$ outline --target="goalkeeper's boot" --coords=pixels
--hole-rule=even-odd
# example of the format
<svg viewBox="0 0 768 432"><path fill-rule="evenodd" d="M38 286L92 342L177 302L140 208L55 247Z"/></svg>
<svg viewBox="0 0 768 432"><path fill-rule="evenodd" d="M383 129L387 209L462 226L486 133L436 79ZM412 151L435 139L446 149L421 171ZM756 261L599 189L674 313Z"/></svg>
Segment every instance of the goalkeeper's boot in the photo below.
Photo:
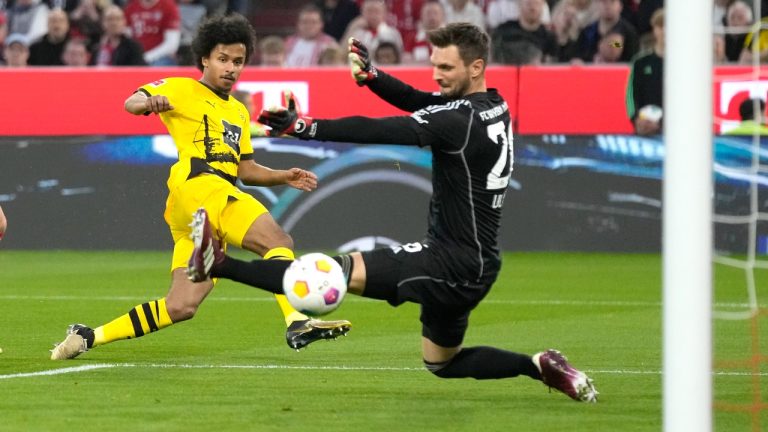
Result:
<svg viewBox="0 0 768 432"><path fill-rule="evenodd" d="M324 339L328 340L335 339L339 336L346 335L351 328L351 323L346 320L325 321L309 318L309 319L295 321L290 324L286 332L286 341L289 347L297 350L297 351L318 340Z"/></svg>
<svg viewBox="0 0 768 432"><path fill-rule="evenodd" d="M204 208L200 208L195 212L191 223L192 231L190 236L194 244L194 248L191 256L188 262L187 273L188 278L194 282L202 282L209 278L212 267L224 261L224 253L221 247L220 241L214 236L209 222L207 213Z"/></svg>
<svg viewBox="0 0 768 432"><path fill-rule="evenodd" d="M51 352L51 360L57 360L72 359L87 351L93 346L94 338L94 331L88 326L81 324L73 324L68 327L66 332L67 336L62 342L55 345Z"/></svg>
<svg viewBox="0 0 768 432"><path fill-rule="evenodd" d="M556 350L551 349L544 352L538 353L533 356L533 361L537 366L541 373L543 382L548 386L564 393L576 401L589 402L596 403L598 392L595 388L592 380L585 373L578 370L569 364L566 357Z"/></svg>

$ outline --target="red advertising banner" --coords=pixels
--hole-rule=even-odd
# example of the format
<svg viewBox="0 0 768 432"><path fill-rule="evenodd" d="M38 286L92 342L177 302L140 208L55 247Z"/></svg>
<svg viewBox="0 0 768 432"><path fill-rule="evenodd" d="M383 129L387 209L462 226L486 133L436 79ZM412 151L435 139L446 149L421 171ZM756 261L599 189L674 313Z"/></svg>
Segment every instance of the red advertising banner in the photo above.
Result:
<svg viewBox="0 0 768 432"><path fill-rule="evenodd" d="M738 124L740 120L739 111L739 105L745 100L751 98L759 98L768 101L768 67L763 67L758 70L754 70L750 67L730 67L716 69L714 90L713 91L715 132L724 132Z"/></svg>
<svg viewBox="0 0 768 432"><path fill-rule="evenodd" d="M0 136L144 135L166 133L158 118L131 116L123 110L123 101L140 85L170 76L200 77L200 73L194 68L93 68L81 69L59 68L30 68L22 70L0 69L0 93L5 101L0 118ZM548 66L544 67L488 67L487 86L497 88L507 101L518 134L632 134L632 127L626 115L625 92L629 71L626 66ZM251 92L257 109L278 105L282 89L293 89L306 113L318 118L333 118L352 115L377 116L401 115L405 114L380 100L368 90L355 85L345 68L290 69L266 69L250 67L243 74L236 88ZM713 117L715 132L725 131L739 121L738 104L748 97L768 98L768 67L758 71L743 67L720 67L715 69ZM389 68L388 72L419 89L429 91L437 91L430 68Z"/></svg>
<svg viewBox="0 0 768 432"><path fill-rule="evenodd" d="M633 132L632 125L627 116L625 101L625 91L630 70L624 65L611 67L571 66L525 67L520 69L520 88L518 104L518 132L526 134L576 134L605 133L624 134Z"/></svg>
<svg viewBox="0 0 768 432"><path fill-rule="evenodd" d="M176 76L199 77L201 73L193 68L117 68L107 69L32 68L17 71L0 69L0 92L6 102L0 121L0 136L113 135L142 135L167 133L159 119L133 116L124 111L123 103L138 86L166 77ZM352 79L347 68L287 69L247 68L235 87L251 92L257 109L279 105L282 89L291 89L297 97L302 108L307 114L319 118L333 118L352 115L377 116L401 115L406 114L382 101L368 90L357 86ZM517 68L495 68L488 71L488 80L507 99L513 117L517 93ZM387 71L418 89L437 92L438 88L432 79L431 69L417 68L400 68Z"/></svg>

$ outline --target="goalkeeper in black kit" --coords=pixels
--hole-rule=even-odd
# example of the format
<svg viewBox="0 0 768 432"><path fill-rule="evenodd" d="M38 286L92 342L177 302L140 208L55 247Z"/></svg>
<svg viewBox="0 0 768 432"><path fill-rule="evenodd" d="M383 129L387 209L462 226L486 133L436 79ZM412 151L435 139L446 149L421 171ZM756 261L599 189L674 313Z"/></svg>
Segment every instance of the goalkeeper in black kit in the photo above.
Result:
<svg viewBox="0 0 768 432"><path fill-rule="evenodd" d="M372 66L367 49L358 41L350 39L349 56L353 77L381 98L412 115L376 119L358 116L329 120L314 119L301 115L291 95L286 96L286 108L263 111L258 121L272 128L272 135L289 135L304 139L346 142L430 146L433 156L433 193L430 204L428 233L425 240L399 246L335 256L346 274L350 293L386 301L395 307L407 301L421 304L422 348L424 364L429 371L442 378L498 379L526 375L562 392L577 401L595 402L598 393L589 377L569 364L560 352L551 349L531 356L486 346L462 347L471 312L487 294L498 276L501 264L498 241L502 207L513 164L512 132L507 103L495 90L486 88L485 76L489 47L488 36L477 27L464 23L454 23L431 32L433 76L440 89L439 94L419 91ZM214 238L197 238L188 271L193 281L212 277L223 277L281 294L283 274L291 262L258 260L246 263L223 254ZM203 216L194 232L203 237L211 236Z"/></svg>

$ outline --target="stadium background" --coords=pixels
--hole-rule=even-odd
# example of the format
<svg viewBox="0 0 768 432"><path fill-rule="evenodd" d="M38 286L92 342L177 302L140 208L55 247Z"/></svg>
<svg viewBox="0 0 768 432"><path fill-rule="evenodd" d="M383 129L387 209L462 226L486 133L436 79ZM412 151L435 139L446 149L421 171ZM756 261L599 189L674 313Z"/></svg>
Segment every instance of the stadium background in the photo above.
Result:
<svg viewBox="0 0 768 432"><path fill-rule="evenodd" d="M0 70L0 91L9 102L0 120L0 201L12 224L2 247L10 249L167 249L172 245L162 217L167 169L175 159L174 148L158 118L132 117L123 111L122 102L137 86L165 76L199 76L194 68L63 69ZM507 99L515 124L515 167L505 207L501 246L506 250L659 251L660 247L661 170L664 150L660 138L634 137L623 105L628 67L528 66L524 67L490 67L487 80ZM391 146L366 146L262 138L254 140L257 161L273 167L301 166L318 172L322 186L315 194L301 194L285 189L250 188L292 235L301 249L346 249L417 240L423 235L430 187L430 158L428 150ZM257 108L277 104L281 89L292 88L308 115L321 118L355 115L381 116L403 114L352 83L346 68L287 70L250 68L243 75L236 88L251 91ZM738 122L738 104L749 96L767 96L765 83L753 80L751 69L722 66L715 71L715 134ZM724 213L738 213L744 206L748 191L744 179L733 178L727 168L751 162L752 152L736 138L716 137L717 204ZM435 90L427 69L394 68L390 72L419 88ZM718 248L744 253L747 232L716 230ZM760 237L758 247L765 250L767 241Z"/></svg>
<svg viewBox="0 0 768 432"><path fill-rule="evenodd" d="M659 430L661 426L661 265L658 254L505 253L505 268L497 286L473 317L470 344L496 344L527 353L554 345L598 379L601 404L584 409L526 379L513 383L436 380L421 369L415 305L406 305L396 311L355 297L340 313L357 324L353 341L319 345L299 354L286 350L272 298L224 281L192 325L175 326L159 335L94 351L71 367L51 366L47 351L69 322L103 323L127 307L166 292L170 239L162 219L164 181L174 153L158 119L128 116L121 102L137 85L170 75L198 76L194 69L117 69L0 71L0 89L6 102L0 121L0 203L10 218L10 230L0 247L5 328L0 376L7 393L0 430L304 430L308 423L321 430L508 430L510 423L527 430ZM516 121L516 167L505 211L501 242L506 250L560 250L659 251L662 141L633 137L624 109L625 67L554 67L492 68L489 79L507 98ZM306 165L323 175L321 189L307 196L321 201L301 201L284 190L253 190L290 229L301 249L332 248L354 241L414 240L424 233L429 156L426 151L393 147L355 147L349 144L258 140L257 156L268 166ZM714 321L716 430L759 430L768 421L761 395L765 384L764 360L766 319ZM251 69L242 78L262 107L285 86L296 90L313 116L398 114L352 83L346 69L291 71ZM754 179L764 201L764 176L735 178L735 167L751 166L751 141L719 136L715 140L718 213L750 214L748 186ZM766 78L743 68L718 68L714 88L715 133L736 120L738 103L750 96L766 97ZM743 311L751 299L764 299L762 289L748 297L743 269L717 267L716 309ZM427 70L396 69L392 72L425 90L434 88ZM747 232L725 232L717 228L718 246L743 247ZM766 277L763 270L745 274L761 282ZM57 249L100 249L92 253ZM766 240L760 238L756 246L764 252ZM324 397L295 398L298 393Z"/></svg>

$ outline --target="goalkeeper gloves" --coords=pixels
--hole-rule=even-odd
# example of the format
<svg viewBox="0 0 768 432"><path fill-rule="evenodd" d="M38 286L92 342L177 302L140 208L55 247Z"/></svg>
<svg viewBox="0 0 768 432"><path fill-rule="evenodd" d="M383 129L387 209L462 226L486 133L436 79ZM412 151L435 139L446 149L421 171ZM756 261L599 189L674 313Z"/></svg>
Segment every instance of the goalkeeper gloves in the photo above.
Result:
<svg viewBox="0 0 768 432"><path fill-rule="evenodd" d="M367 48L358 40L354 38L349 38L348 43L348 57L351 69L351 73L353 78L359 86L362 86L377 78L378 72L376 68L371 64L370 56Z"/></svg>
<svg viewBox="0 0 768 432"><path fill-rule="evenodd" d="M298 107L297 101L291 91L287 90L283 92L286 108L280 107L267 110L262 110L257 121L269 127L270 127L269 136L273 136L290 135L300 137L306 136L314 123L311 117L302 115ZM313 131L309 135L314 135Z"/></svg>

